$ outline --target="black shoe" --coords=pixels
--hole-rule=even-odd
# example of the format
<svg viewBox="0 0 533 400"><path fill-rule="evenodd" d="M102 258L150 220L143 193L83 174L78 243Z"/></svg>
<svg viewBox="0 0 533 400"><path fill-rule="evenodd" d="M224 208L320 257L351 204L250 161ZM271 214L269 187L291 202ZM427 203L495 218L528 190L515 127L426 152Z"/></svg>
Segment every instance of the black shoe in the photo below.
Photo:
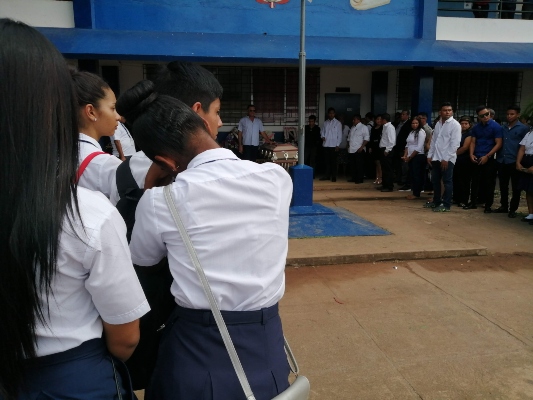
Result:
<svg viewBox="0 0 533 400"><path fill-rule="evenodd" d="M528 219L530 218L523 217L521 220L521 222L529 222L533 221L533 219Z"/></svg>
<svg viewBox="0 0 533 400"><path fill-rule="evenodd" d="M382 192L393 192L393 189L389 189L385 188L380 191Z"/></svg>
<svg viewBox="0 0 533 400"><path fill-rule="evenodd" d="M336 178L331 178L331 182L336 182Z"/></svg>
<svg viewBox="0 0 533 400"><path fill-rule="evenodd" d="M376 190L381 190L385 188L382 186L378 186L377 185Z"/></svg>
<svg viewBox="0 0 533 400"><path fill-rule="evenodd" d="M508 213L508 209L501 207L499 207L493 210L491 211L494 213Z"/></svg>
<svg viewBox="0 0 533 400"><path fill-rule="evenodd" d="M459 202L458 204L457 202L457 206L461 208L466 209L467 206L468 208L468 205L464 203Z"/></svg>
<svg viewBox="0 0 533 400"><path fill-rule="evenodd" d="M510 218L516 218L517 215L515 211L509 211L508 216Z"/></svg>
<svg viewBox="0 0 533 400"><path fill-rule="evenodd" d="M364 182L362 181L355 181L355 184L361 184Z"/></svg>
<svg viewBox="0 0 533 400"><path fill-rule="evenodd" d="M318 180L322 181L328 180L331 178L329 177L323 177Z"/></svg>
<svg viewBox="0 0 533 400"><path fill-rule="evenodd" d="M405 185L401 187L397 190L402 191L409 191L412 189L407 185Z"/></svg>
<svg viewBox="0 0 533 400"><path fill-rule="evenodd" d="M348 179L347 182L355 182L355 180L353 179Z"/></svg>
<svg viewBox="0 0 533 400"><path fill-rule="evenodd" d="M463 209L476 209L478 208L476 204L470 203L469 204L463 207Z"/></svg>
<svg viewBox="0 0 533 400"><path fill-rule="evenodd" d="M529 225L533 225L533 220L530 220L529 223Z"/></svg>
<svg viewBox="0 0 533 400"><path fill-rule="evenodd" d="M488 214L489 213L493 213L493 210L489 207L484 209L484 213Z"/></svg>

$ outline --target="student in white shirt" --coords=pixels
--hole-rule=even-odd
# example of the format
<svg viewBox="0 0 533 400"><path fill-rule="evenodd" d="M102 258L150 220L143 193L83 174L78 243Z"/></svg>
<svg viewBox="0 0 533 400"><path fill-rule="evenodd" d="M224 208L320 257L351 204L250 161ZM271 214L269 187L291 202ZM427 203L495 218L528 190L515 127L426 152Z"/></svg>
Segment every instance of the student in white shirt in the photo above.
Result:
<svg viewBox="0 0 533 400"><path fill-rule="evenodd" d="M74 179L78 162L78 131L76 114L78 110L68 68L62 55L42 34L24 24L2 19L0 25L0 155L5 167L1 170L0 189L4 194L0 211L0 256L2 260L0 271L0 318L2 325L0 376L0 397L7 399L65 398L74 399L97 399L128 398L127 374L121 362L131 355L139 339L138 318L150 310L133 269L125 237L125 226L117 211L102 194L76 186ZM17 143L17 152L13 152L9 143ZM31 162L26 158L20 154L31 155Z"/></svg>
<svg viewBox="0 0 533 400"><path fill-rule="evenodd" d="M328 119L325 121L321 130L321 136L323 141L323 145L326 168L326 173L324 177L320 178L320 180L327 180L331 179L332 182L336 182L337 170L337 160L339 149L342 139L342 125L340 121L335 118L335 109L331 107L328 110Z"/></svg>
<svg viewBox="0 0 533 400"><path fill-rule="evenodd" d="M368 127L361 122L361 116L358 114L353 117L353 125L349 132L348 139L349 146L348 147L348 155L350 160L351 174L352 178L348 182L354 182L357 184L363 183L364 177L365 154L366 154L365 148L369 140L369 132Z"/></svg>
<svg viewBox="0 0 533 400"><path fill-rule="evenodd" d="M424 148L426 133L423 127L421 117L413 117L410 124L412 130L407 137L406 146L402 160L409 165L410 180L412 183L412 194L406 197L410 200L419 199L424 183L425 178L426 158L424 152Z"/></svg>
<svg viewBox="0 0 533 400"><path fill-rule="evenodd" d="M394 127L390 121L390 114L385 113L381 115L382 125L382 134L379 146L382 153L381 159L382 173L382 185L377 188L383 192L392 192L394 187L394 163L393 165L394 157L393 150L396 143L396 132Z"/></svg>
<svg viewBox="0 0 533 400"><path fill-rule="evenodd" d="M440 120L436 123L431 142L430 149L427 155L427 161L432 167L432 173L431 175L434 193L433 200L423 206L427 208L431 208L436 212L449 212L452 204L453 180L453 172L457 157L457 149L459 148L461 139L461 125L453 117L453 109L451 103L446 102L441 105L440 112ZM441 180L444 186L444 193L441 193Z"/></svg>
<svg viewBox="0 0 533 400"><path fill-rule="evenodd" d="M126 126L124 124L126 121L124 117L121 117L118 125L115 131L113 136L110 137L113 150L113 155L123 161L125 161L127 157L132 156L136 152L135 145L133 137Z"/></svg>
<svg viewBox="0 0 533 400"><path fill-rule="evenodd" d="M284 169L273 163L258 164L239 159L229 150L220 148L207 131L204 122L183 103L170 97L150 94L138 109L140 114L133 124L136 141L149 158L178 175L172 186L172 194L227 325L253 390L264 398L271 398L287 388L289 370L283 347L283 333L277 308L285 287L284 268L288 245L288 216L292 190L291 180ZM218 331L215 327L208 301L164 198L163 188L154 188L146 191L139 203L130 247L134 263L150 267L167 255L174 280L171 289L177 305L173 316L164 330L155 371L146 393L148 398L202 398L206 387L224 391L224 398L241 398L242 390ZM220 204L232 204L223 214L218 211Z"/></svg>
<svg viewBox="0 0 533 400"><path fill-rule="evenodd" d="M77 97L78 107L79 147L79 158L78 181L79 186L92 190L101 192L109 199L115 186L116 170L121 163L120 159L103 152L98 142L102 136L112 136L117 128L120 117L117 113L115 107L116 99L114 93L106 82L100 76L84 71L79 71L71 66L71 75Z"/></svg>

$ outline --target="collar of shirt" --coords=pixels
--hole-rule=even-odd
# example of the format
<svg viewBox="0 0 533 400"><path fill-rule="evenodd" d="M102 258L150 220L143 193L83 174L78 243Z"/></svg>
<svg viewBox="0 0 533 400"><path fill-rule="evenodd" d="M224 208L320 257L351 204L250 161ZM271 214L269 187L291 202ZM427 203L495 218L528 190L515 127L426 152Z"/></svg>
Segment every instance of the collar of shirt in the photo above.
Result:
<svg viewBox="0 0 533 400"><path fill-rule="evenodd" d="M79 140L82 141L88 142L96 147L97 147L97 149L101 151L102 149L98 141L91 137L83 133L79 133Z"/></svg>
<svg viewBox="0 0 533 400"><path fill-rule="evenodd" d="M186 169L191 169L199 166L206 163L220 160L225 159L239 160L232 151L227 149L220 148L213 149L207 150L199 154L192 159L188 165Z"/></svg>

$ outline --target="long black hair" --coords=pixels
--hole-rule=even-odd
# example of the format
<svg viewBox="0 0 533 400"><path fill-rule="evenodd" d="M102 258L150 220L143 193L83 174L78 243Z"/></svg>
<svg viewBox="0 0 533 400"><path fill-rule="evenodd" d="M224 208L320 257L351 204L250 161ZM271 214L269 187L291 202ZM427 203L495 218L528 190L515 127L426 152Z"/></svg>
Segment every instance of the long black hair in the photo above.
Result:
<svg viewBox="0 0 533 400"><path fill-rule="evenodd" d="M123 94L117 104L117 110L131 124L136 143L141 150L154 162L156 155L173 156L178 155L194 157L189 146L190 141L198 134L208 134L205 124L202 118L183 102L170 96L161 95L154 91L154 85L149 81L141 81Z"/></svg>
<svg viewBox="0 0 533 400"><path fill-rule="evenodd" d="M416 117L411 118L409 122L409 125L411 125L414 120L418 121L419 124L417 129L413 129L411 130L415 132L414 136L416 141L417 139L418 141L418 136L420 131L423 128L421 120L418 116L414 116Z"/></svg>
<svg viewBox="0 0 533 400"><path fill-rule="evenodd" d="M0 353L2 357L0 364L0 398L15 399L23 379L25 360L36 356L36 326L39 321L43 322L48 311L41 299L50 295L52 281L56 268L60 235L66 214L79 214L74 181L78 158L76 100L67 65L59 51L41 34L27 25L7 19L0 19L0 158L1 162L0 181Z"/></svg>

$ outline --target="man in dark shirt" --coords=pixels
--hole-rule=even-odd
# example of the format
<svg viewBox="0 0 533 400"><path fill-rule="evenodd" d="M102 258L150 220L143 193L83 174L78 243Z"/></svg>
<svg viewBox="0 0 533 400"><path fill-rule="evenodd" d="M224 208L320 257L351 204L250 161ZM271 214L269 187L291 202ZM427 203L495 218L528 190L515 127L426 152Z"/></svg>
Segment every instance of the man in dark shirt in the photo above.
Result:
<svg viewBox="0 0 533 400"><path fill-rule="evenodd" d="M320 133L320 127L316 123L316 115L309 115L309 124L305 126L305 137L304 160L304 164L309 166L313 168L313 173L315 176L316 164L316 160L318 148L322 145L322 139Z"/></svg>
<svg viewBox="0 0 533 400"><path fill-rule="evenodd" d="M496 161L493 157L501 147L503 134L502 127L490 118L490 112L488 107L484 106L478 106L476 112L480 122L472 129L470 149L470 158L474 165L472 176L471 203L463 208L468 209L477 208L477 203L480 185L482 181L486 191L484 212L489 213L493 212L491 208L494 200L494 193L496 177Z"/></svg>
<svg viewBox="0 0 533 400"><path fill-rule="evenodd" d="M520 113L520 108L517 106L510 106L507 110L507 126L503 127L503 147L498 151L497 158L497 166L499 183L501 195L500 207L493 211L497 213L507 213L510 218L516 217L516 211L519 205L521 191L518 188L518 184L520 173L516 168L516 160L521 141L530 129L519 121ZM512 193L511 203L509 208L509 181L511 181Z"/></svg>

